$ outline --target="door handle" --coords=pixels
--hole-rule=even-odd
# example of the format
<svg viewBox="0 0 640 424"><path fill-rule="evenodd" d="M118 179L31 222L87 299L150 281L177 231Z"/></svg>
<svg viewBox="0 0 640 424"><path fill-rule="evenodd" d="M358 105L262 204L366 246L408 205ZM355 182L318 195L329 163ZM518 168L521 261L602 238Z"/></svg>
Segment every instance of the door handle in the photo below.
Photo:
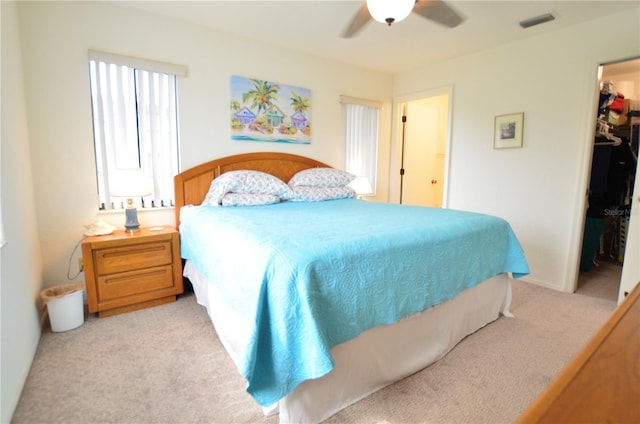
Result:
<svg viewBox="0 0 640 424"><path fill-rule="evenodd" d="M437 180L433 179L431 180L431 184L436 184L437 182Z"/></svg>

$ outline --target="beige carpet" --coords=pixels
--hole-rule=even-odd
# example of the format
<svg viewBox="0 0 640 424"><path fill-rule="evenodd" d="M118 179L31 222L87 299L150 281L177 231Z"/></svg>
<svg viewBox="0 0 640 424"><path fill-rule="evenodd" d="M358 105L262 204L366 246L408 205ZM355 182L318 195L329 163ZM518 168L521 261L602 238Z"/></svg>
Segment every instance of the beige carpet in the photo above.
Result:
<svg viewBox="0 0 640 424"><path fill-rule="evenodd" d="M602 255L598 260L596 265L592 267L589 271L580 271L579 273L577 289L578 293L593 297L595 297L617 301L619 293L621 275L622 273L622 264Z"/></svg>
<svg viewBox="0 0 640 424"><path fill-rule="evenodd" d="M77 329L63 333L44 332L31 370L12 423L277 423L277 417L264 417L260 409L244 391L244 384L217 338L205 310L196 304L192 293L180 297L175 303L103 319L91 316ZM501 318L465 339L444 358L429 368L384 389L342 411L327 421L333 423L513 423L551 380L606 320L616 306L614 301L577 294L566 294L514 281L512 311L517 318Z"/></svg>

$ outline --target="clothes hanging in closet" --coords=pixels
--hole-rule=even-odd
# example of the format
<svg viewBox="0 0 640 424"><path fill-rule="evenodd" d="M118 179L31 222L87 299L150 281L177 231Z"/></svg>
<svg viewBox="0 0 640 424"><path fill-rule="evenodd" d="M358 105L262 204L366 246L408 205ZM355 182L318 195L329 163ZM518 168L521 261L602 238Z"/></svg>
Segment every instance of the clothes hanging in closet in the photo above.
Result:
<svg viewBox="0 0 640 424"><path fill-rule="evenodd" d="M593 217L604 217L605 209L612 206L623 206L625 196L629 188L629 183L633 184L633 180L636 167L636 159L631 150L628 137L621 137L623 142L616 146L612 145L607 138L599 136L595 138L589 192L589 207L586 215Z"/></svg>

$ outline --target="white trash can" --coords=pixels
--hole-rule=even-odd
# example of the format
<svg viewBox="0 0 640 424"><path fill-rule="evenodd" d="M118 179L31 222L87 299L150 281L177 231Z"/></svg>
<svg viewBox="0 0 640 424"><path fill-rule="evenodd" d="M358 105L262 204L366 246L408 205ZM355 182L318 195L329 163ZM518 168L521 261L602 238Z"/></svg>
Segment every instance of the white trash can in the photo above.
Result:
<svg viewBox="0 0 640 424"><path fill-rule="evenodd" d="M73 283L51 287L46 289L41 292L41 296L47 307L51 328L53 332L62 332L74 329L80 326L84 323L83 288L83 283Z"/></svg>

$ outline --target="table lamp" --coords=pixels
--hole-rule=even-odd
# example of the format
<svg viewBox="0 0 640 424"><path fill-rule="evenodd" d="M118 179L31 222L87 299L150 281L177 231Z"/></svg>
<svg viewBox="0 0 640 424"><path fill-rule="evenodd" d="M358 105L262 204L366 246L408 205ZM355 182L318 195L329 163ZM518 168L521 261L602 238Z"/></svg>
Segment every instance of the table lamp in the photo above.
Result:
<svg viewBox="0 0 640 424"><path fill-rule="evenodd" d="M127 198L127 205L125 211L126 218L125 225L126 230L132 232L139 231L140 225L137 216L137 210L133 201L133 197L141 197L153 194L147 179L144 175L141 169L128 169L126 170L119 170L113 173L110 188L110 196Z"/></svg>
<svg viewBox="0 0 640 424"><path fill-rule="evenodd" d="M348 184L356 192L357 198L361 199L364 195L373 194L373 190L371 185L367 177L363 176L358 176Z"/></svg>

